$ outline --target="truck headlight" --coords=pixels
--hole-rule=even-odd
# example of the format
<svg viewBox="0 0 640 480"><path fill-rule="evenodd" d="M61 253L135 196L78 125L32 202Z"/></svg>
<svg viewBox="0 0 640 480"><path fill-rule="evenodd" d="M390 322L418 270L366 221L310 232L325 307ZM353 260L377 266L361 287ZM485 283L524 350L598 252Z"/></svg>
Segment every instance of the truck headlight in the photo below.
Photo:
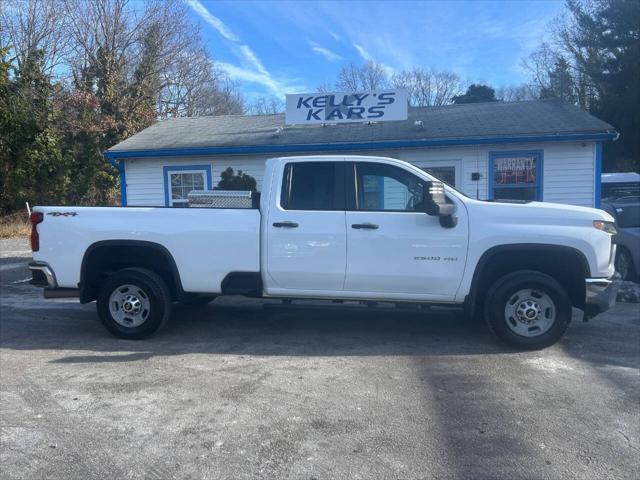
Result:
<svg viewBox="0 0 640 480"><path fill-rule="evenodd" d="M613 222L598 220L594 220L593 225L596 229L601 230L612 235L616 235L617 231Z"/></svg>

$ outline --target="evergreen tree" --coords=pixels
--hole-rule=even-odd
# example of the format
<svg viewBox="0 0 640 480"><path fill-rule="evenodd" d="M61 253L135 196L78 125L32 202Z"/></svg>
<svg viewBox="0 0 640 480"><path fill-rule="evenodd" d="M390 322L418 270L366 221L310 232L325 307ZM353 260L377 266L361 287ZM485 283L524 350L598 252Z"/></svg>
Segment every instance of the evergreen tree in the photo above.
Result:
<svg viewBox="0 0 640 480"><path fill-rule="evenodd" d="M574 0L567 0L567 6L573 19L560 30L559 35L566 49L573 54L578 71L587 77L598 93L590 109L593 114L610 123L620 132L620 139L616 142L605 142L605 161L608 168L614 168L617 159L619 169L629 169L640 170L640 102L640 3L636 0L601 0L591 3L585 3Z"/></svg>
<svg viewBox="0 0 640 480"><path fill-rule="evenodd" d="M30 52L15 70L12 78L9 73L13 67L8 64L4 55L0 64L0 111L2 130L0 149L2 160L0 209L6 213L22 208L27 200L32 203L51 203L61 200L70 179L66 176L67 167L65 159L61 151L55 126L57 122L57 112L51 100L55 87L43 70L43 53L39 49Z"/></svg>
<svg viewBox="0 0 640 480"><path fill-rule="evenodd" d="M156 119L161 85L159 59L161 51L160 24L153 22L144 34L143 41L141 59L134 72L133 82L129 94L131 125L133 129L140 130L150 126Z"/></svg>
<svg viewBox="0 0 640 480"><path fill-rule="evenodd" d="M540 98L555 98L569 102L573 102L576 100L575 87L575 83L570 68L570 64L563 56L559 56L558 60L555 63L553 70L549 74L549 86L541 88L540 93Z"/></svg>
<svg viewBox="0 0 640 480"><path fill-rule="evenodd" d="M493 102L498 101L495 95L495 90L487 85L473 84L469 86L464 94L455 96L452 98L453 104L466 104L470 103Z"/></svg>

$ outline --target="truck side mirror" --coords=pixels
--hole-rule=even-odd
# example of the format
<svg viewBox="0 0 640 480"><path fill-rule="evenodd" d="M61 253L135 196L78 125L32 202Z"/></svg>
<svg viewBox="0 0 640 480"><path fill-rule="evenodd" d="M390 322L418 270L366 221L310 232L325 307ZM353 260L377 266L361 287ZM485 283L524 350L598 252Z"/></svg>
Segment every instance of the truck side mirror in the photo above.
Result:
<svg viewBox="0 0 640 480"><path fill-rule="evenodd" d="M432 181L426 183L424 198L425 212L431 216L439 216L441 226L448 228L453 228L457 223L457 217L454 215L457 209L455 204L449 203L446 200L444 192L444 184L441 182Z"/></svg>

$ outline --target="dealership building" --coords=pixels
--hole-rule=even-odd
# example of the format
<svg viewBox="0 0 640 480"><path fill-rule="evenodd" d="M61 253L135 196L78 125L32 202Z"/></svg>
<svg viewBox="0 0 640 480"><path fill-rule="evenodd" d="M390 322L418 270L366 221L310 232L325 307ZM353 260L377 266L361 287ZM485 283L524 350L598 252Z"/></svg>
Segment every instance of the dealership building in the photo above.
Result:
<svg viewBox="0 0 640 480"><path fill-rule="evenodd" d="M554 100L519 102L496 102L430 107L407 107L399 120L394 117L390 120L373 108L375 119L357 118L342 124L342 116L323 116L321 121L293 123L284 114L245 116L241 115L176 118L162 120L109 149L105 157L120 170L122 206L186 206L186 194L193 190L210 189L219 181L221 172L230 167L255 177L260 190L267 158L318 154L383 156L405 160L425 170L473 198L535 200L599 207L603 142L617 139L617 134L612 126L571 105Z"/></svg>

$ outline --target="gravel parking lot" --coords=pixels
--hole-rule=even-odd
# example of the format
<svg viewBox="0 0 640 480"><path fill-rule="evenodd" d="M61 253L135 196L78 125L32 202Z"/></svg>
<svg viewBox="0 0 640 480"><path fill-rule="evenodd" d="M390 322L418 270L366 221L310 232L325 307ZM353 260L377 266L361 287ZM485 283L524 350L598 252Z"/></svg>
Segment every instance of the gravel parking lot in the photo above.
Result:
<svg viewBox="0 0 640 480"><path fill-rule="evenodd" d="M93 304L82 306L71 300L44 301L39 291L25 283L28 249L24 241L2 241L0 325L0 418L1 422L0 473L1 478L135 478L156 479L185 478L399 479L430 478L537 478L637 479L640 475L640 304L623 304L584 325L577 314L566 336L558 345L540 352L517 353L496 342L481 326L468 326L456 312L414 312L267 306L258 301L218 301L203 309L177 307L172 322L156 336L140 343L112 338L98 322Z"/></svg>

